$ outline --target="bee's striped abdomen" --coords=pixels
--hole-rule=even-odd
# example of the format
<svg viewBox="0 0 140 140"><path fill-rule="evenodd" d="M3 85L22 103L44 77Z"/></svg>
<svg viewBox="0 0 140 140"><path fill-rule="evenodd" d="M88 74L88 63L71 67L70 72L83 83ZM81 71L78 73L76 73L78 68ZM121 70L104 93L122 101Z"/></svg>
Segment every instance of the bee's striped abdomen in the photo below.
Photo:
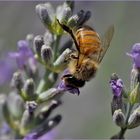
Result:
<svg viewBox="0 0 140 140"><path fill-rule="evenodd" d="M92 29L86 26L86 27L79 28L75 33L76 39L79 46L80 52L86 55L92 54L96 53L101 49L100 46L101 43L100 38L97 32L96 32Z"/></svg>

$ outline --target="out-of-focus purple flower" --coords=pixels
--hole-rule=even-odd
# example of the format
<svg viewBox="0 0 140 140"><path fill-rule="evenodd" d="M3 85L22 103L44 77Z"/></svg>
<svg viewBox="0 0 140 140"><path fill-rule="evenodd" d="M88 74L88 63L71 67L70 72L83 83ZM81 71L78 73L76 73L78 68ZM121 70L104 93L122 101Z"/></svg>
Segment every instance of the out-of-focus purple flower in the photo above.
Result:
<svg viewBox="0 0 140 140"><path fill-rule="evenodd" d="M127 53L127 55L131 57L133 60L135 69L136 68L140 68L140 43L135 43L132 47L132 49L130 53Z"/></svg>
<svg viewBox="0 0 140 140"><path fill-rule="evenodd" d="M33 140L37 139L36 136L37 138L37 134L38 133L35 132L31 133L24 137L23 140Z"/></svg>
<svg viewBox="0 0 140 140"><path fill-rule="evenodd" d="M56 137L57 133L56 132L52 130L53 131L50 131L46 133L41 136L38 136L38 133L36 132L31 133L26 136L25 136L23 140L52 140Z"/></svg>
<svg viewBox="0 0 140 140"><path fill-rule="evenodd" d="M110 82L110 86L112 89L112 91L114 95L115 96L119 97L121 95L123 88L123 83L122 79L118 79L114 80L116 79L111 79Z"/></svg>
<svg viewBox="0 0 140 140"><path fill-rule="evenodd" d="M18 51L17 52L13 52L9 53L9 56L12 58L16 59L16 60L18 67L18 68L23 69L24 69L24 68L28 63L31 67L32 66L36 65L36 61L35 60L34 55L30 47L29 46L29 42L25 40L21 40L17 42ZM30 65L31 64L33 65Z"/></svg>
<svg viewBox="0 0 140 140"><path fill-rule="evenodd" d="M56 131L53 131L53 130L49 132L38 138L38 140L53 140L56 136L56 134L57 136Z"/></svg>
<svg viewBox="0 0 140 140"><path fill-rule="evenodd" d="M9 126L6 122L3 122L2 127L0 129L0 134L7 134L11 132L11 128Z"/></svg>
<svg viewBox="0 0 140 140"><path fill-rule="evenodd" d="M75 94L79 95L80 93L79 88L75 87L71 85L66 84L64 79L62 79L59 84L57 88L59 89L57 90L63 91L61 92L67 91L73 94ZM68 69L66 69L63 74L63 76L69 74L70 74Z"/></svg>
<svg viewBox="0 0 140 140"><path fill-rule="evenodd" d="M12 77L12 75L14 71L14 69L15 69L13 64L12 64L10 59L6 58L4 60L0 60L0 85L2 85L9 81Z"/></svg>

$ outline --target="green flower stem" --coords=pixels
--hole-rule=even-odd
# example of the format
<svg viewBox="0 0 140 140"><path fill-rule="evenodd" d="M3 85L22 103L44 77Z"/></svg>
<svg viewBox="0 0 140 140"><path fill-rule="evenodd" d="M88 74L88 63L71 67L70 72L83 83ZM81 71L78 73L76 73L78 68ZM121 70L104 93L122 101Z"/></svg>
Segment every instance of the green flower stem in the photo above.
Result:
<svg viewBox="0 0 140 140"><path fill-rule="evenodd" d="M56 39L53 47L54 49L54 61L55 61L59 54L57 53L59 53L58 50L59 45L61 37L61 35L55 35L55 39Z"/></svg>
<svg viewBox="0 0 140 140"><path fill-rule="evenodd" d="M54 83L51 83L48 78L48 77L51 72L51 71L46 70L45 75L44 73L44 78L41 80L37 89L37 94L39 94L44 91L50 88Z"/></svg>
<svg viewBox="0 0 140 140"><path fill-rule="evenodd" d="M127 129L128 128L121 128L120 133L119 131L118 139L124 139L124 135Z"/></svg>

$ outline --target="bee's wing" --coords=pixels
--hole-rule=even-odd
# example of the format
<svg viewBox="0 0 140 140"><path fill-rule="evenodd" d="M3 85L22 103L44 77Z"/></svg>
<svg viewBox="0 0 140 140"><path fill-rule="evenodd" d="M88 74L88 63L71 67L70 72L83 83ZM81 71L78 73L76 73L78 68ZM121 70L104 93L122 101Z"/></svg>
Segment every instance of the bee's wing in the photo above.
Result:
<svg viewBox="0 0 140 140"><path fill-rule="evenodd" d="M99 64L101 62L106 52L110 45L110 43L112 39L114 32L114 25L111 25L107 30L104 35L101 42L103 43L101 45L103 50L99 53L98 60Z"/></svg>

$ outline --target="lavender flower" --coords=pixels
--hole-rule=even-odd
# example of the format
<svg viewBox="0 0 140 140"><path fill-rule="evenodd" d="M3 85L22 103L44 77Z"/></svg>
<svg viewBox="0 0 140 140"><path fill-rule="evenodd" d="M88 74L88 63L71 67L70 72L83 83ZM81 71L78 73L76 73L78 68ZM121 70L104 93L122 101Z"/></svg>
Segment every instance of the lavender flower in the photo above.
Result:
<svg viewBox="0 0 140 140"><path fill-rule="evenodd" d="M114 95L115 96L119 97L121 95L123 87L123 83L122 79L111 79L110 82L110 86L112 89L112 91Z"/></svg>
<svg viewBox="0 0 140 140"><path fill-rule="evenodd" d="M17 42L18 51L17 52L13 52L9 53L9 56L12 58L16 59L17 64L19 69L24 69L24 67L28 64L26 63L31 64L33 64L29 66L32 66L36 64L36 62L34 58L33 52L32 51L30 47L29 49L29 42L25 40L21 40Z"/></svg>
<svg viewBox="0 0 140 140"><path fill-rule="evenodd" d="M59 84L57 88L59 89L57 90L63 91L67 91L73 94L75 94L79 95L80 93L79 88L75 87L71 85L69 85L65 82L66 81L62 79ZM69 74L70 74L68 69L66 69L63 74L63 76Z"/></svg>
<svg viewBox="0 0 140 140"><path fill-rule="evenodd" d="M9 126L5 121L4 123L3 121L2 126L0 129L0 134L7 134L11 132L11 128Z"/></svg>
<svg viewBox="0 0 140 140"><path fill-rule="evenodd" d="M134 65L132 65L136 68L140 68L140 43L135 43L132 48L131 52L126 54L131 57L133 59Z"/></svg>
<svg viewBox="0 0 140 140"><path fill-rule="evenodd" d="M45 134L36 139L37 140L53 140L56 135L56 134L53 130L49 132L48 132ZM35 132L33 133L31 133L24 138L23 140L35 140L35 138L37 135L37 133Z"/></svg>
<svg viewBox="0 0 140 140"><path fill-rule="evenodd" d="M53 140L56 135L56 132L52 130L52 131L49 132L40 137L38 140Z"/></svg>
<svg viewBox="0 0 140 140"><path fill-rule="evenodd" d="M34 140L36 135L36 132L29 134L26 136L25 136L23 140Z"/></svg>

